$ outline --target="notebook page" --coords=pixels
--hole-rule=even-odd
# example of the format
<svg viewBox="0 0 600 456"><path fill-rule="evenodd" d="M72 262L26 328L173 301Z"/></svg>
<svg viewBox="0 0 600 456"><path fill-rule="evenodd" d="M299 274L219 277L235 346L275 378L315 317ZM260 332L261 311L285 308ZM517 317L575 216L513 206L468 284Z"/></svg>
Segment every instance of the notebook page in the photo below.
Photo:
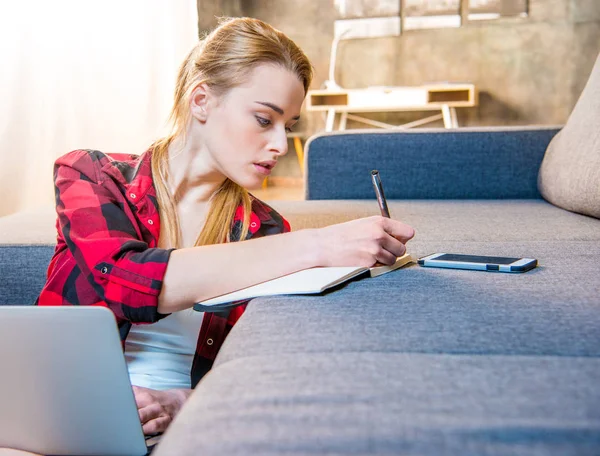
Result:
<svg viewBox="0 0 600 456"><path fill-rule="evenodd" d="M319 293L327 289L353 277L367 270L367 268L355 267L317 267L303 270L275 279L224 295L198 303L204 306L214 305L248 299L261 296L266 296L286 294L310 294Z"/></svg>

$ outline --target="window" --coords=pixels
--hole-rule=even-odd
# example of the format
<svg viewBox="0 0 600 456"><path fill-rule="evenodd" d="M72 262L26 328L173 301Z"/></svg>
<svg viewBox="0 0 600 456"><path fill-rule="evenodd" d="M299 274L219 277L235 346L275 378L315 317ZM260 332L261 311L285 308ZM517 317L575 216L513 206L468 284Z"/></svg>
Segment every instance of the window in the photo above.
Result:
<svg viewBox="0 0 600 456"><path fill-rule="evenodd" d="M403 30L431 28L458 27L461 25L460 5L460 0L403 0L404 17Z"/></svg>
<svg viewBox="0 0 600 456"><path fill-rule="evenodd" d="M528 12L528 0L333 0L338 16L334 28L334 36L339 39L357 38L400 35L404 31L418 29L459 27L467 21L490 20L506 17L526 17Z"/></svg>
<svg viewBox="0 0 600 456"><path fill-rule="evenodd" d="M502 17L508 17L512 16L523 17L527 16L528 10L527 0L469 0L468 11L468 20L496 19Z"/></svg>

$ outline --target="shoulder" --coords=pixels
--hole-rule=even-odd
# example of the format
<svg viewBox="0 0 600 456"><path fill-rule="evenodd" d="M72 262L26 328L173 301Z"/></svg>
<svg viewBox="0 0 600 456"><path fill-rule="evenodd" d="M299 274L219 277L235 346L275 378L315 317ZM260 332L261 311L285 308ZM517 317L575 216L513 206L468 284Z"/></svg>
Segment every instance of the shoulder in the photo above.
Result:
<svg viewBox="0 0 600 456"><path fill-rule="evenodd" d="M74 173L85 179L100 183L109 175L115 177L119 180L127 180L128 175L137 167L140 157L136 155L115 153L105 153L97 150L83 149L78 149L67 153L57 159L54 164L55 172L55 176L67 173Z"/></svg>
<svg viewBox="0 0 600 456"><path fill-rule="evenodd" d="M109 160L106 154L96 150L78 149L67 153L57 159L54 164L54 169L55 181L61 178L82 179L98 183L102 182L101 170L105 163Z"/></svg>
<svg viewBox="0 0 600 456"><path fill-rule="evenodd" d="M84 168L102 166L109 159L105 153L96 150L82 149L77 149L64 154L55 161L55 166L62 166L78 168Z"/></svg>
<svg viewBox="0 0 600 456"><path fill-rule="evenodd" d="M245 239L248 239L277 234L288 232L290 231L290 224L277 211L267 204L250 194L251 204L250 222L248 228L248 232ZM242 223L244 219L244 209L241 204L237 209L232 226L232 239L237 240L240 238Z"/></svg>
<svg viewBox="0 0 600 456"><path fill-rule="evenodd" d="M291 229L288 221L277 211L266 203L252 195L250 195L252 202L252 220L256 217L260 228L269 231L267 234L273 234L270 232L277 230L278 233L287 232Z"/></svg>

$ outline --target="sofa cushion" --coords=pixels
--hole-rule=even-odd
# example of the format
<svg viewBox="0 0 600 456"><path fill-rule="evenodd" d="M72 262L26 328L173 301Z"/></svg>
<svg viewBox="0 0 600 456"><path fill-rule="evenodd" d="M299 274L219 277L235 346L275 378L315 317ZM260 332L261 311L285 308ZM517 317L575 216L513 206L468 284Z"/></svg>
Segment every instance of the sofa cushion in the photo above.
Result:
<svg viewBox="0 0 600 456"><path fill-rule="evenodd" d="M597 266L600 262L600 244L576 241L540 241L499 243L437 241L421 245L426 253L436 252L444 245L452 251L471 253L482 252L508 256L522 252L540 260L538 268L523 274L514 274L421 267L413 265L379 277L356 280L323 295L263 297L252 300L222 346L214 364L221 365L236 359L306 353L373 352L388 353L410 352L485 355L600 357L600 283Z"/></svg>
<svg viewBox="0 0 600 456"><path fill-rule="evenodd" d="M414 265L380 277L351 282L323 295L266 297L253 300L224 343L212 371L204 378L159 445L155 455L270 454L406 454L573 455L597 453L600 443L600 391L596 386L600 371L600 283L596 269L600 261L600 220L559 209L543 201L466 202L403 201L389 209L417 227L417 237L408 245L417 256L442 250L503 255L532 255L540 260L539 268L521 275L418 267ZM304 208L339 221L344 218L345 203L321 201ZM301 225L304 214L296 210L290 222ZM353 208L369 213L373 201Z"/></svg>
<svg viewBox="0 0 600 456"><path fill-rule="evenodd" d="M600 437L600 389L596 387L600 364L599 358L447 355L409 353L344 353L262 356L237 360L218 366L202 380L153 453L157 456L182 455L359 455L588 455L597 454Z"/></svg>
<svg viewBox="0 0 600 456"><path fill-rule="evenodd" d="M545 199L558 206L568 210L600 218L600 54L586 86L583 91L565 126L553 139L548 147L540 168L538 179L538 185L540 192Z"/></svg>
<svg viewBox="0 0 600 456"><path fill-rule="evenodd" d="M0 245L55 245L57 238L56 221L57 217L55 208L51 206L38 207L40 208L26 210L1 217L0 218Z"/></svg>
<svg viewBox="0 0 600 456"><path fill-rule="evenodd" d="M416 235L411 245L432 239L459 241L481 240L494 241L557 240L589 240L600 241L600 223L597 219L563 210L543 200L416 200L388 201L389 209L392 217L408 223L416 229ZM374 194L370 200L271 201L269 204L287 218L293 230L321 227L362 217L381 215Z"/></svg>
<svg viewBox="0 0 600 456"><path fill-rule="evenodd" d="M270 297L253 300L221 349L216 364L242 357L306 352L367 351L416 351L434 353L484 353L529 355L600 356L600 280L598 274L600 259L600 220L560 209L542 200L534 201L407 201L390 203L391 214L400 216L416 228L416 236L408 245L408 250L417 256L440 252L532 257L539 259L539 268L521 275L424 268L415 265L377 278L350 283L335 292L319 296ZM327 201L309 201L307 207L319 215L335 213L340 219L347 208L345 202L336 202L337 208ZM361 209L377 211L375 202L367 202ZM298 218L290 218L293 226L301 222Z"/></svg>

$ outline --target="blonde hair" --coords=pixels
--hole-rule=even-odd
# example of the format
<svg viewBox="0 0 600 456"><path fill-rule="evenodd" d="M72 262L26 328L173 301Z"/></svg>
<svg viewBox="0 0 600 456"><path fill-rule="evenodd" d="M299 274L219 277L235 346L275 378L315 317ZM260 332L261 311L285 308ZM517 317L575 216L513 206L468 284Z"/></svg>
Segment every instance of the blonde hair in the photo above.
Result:
<svg viewBox="0 0 600 456"><path fill-rule="evenodd" d="M312 79L312 67L307 57L297 45L281 32L259 20L251 18L232 18L221 20L220 25L194 47L183 62L179 70L174 97L174 104L170 113L171 133L152 144L152 171L161 218L161 230L166 230L166 235L173 247L181 247L181 232L176 207L176 202L168 187L169 177L169 146L177 138L185 138L186 129L190 120L190 98L193 91L199 84L204 83L217 95L223 95L229 90L245 82L248 75L258 64L267 63L278 65L294 73L302 83L306 94ZM227 178L211 198L211 204L205 224L194 245L204 245L229 242L232 225L237 208L242 204L244 211L244 218L238 240L244 240L248 232L252 202L248 193L245 189Z"/></svg>

